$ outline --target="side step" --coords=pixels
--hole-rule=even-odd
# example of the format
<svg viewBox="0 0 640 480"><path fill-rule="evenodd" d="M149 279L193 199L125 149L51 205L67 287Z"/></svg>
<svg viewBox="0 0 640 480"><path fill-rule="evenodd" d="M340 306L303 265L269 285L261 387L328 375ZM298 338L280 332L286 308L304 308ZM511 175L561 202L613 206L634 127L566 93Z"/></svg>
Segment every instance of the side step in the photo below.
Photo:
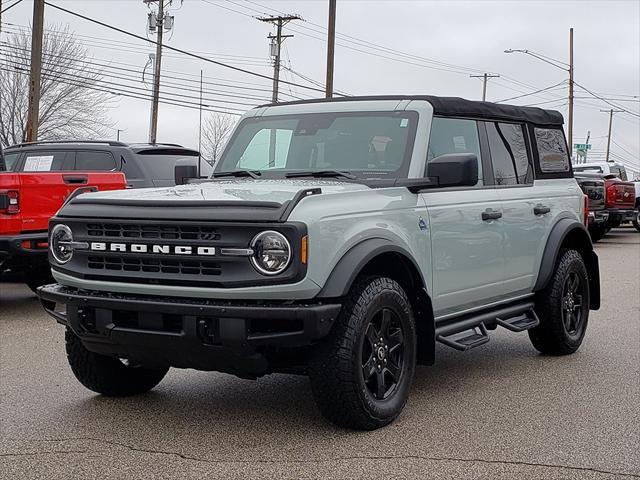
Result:
<svg viewBox="0 0 640 480"><path fill-rule="evenodd" d="M521 332L539 325L540 321L533 309L534 305L531 301L481 313L457 319L448 324L436 327L436 340L445 345L460 351L465 351L487 343L490 340L486 325L499 325L513 332Z"/></svg>
<svg viewBox="0 0 640 480"><path fill-rule="evenodd" d="M540 322L534 310L530 309L519 316L503 319L496 317L496 323L501 326L513 332L521 332L538 326Z"/></svg>
<svg viewBox="0 0 640 480"><path fill-rule="evenodd" d="M484 324L480 322L477 326L470 329L471 334L460 337L456 337L457 334L453 334L448 336L438 335L436 339L445 345L460 351L465 351L471 349L489 342L489 338L487 330Z"/></svg>

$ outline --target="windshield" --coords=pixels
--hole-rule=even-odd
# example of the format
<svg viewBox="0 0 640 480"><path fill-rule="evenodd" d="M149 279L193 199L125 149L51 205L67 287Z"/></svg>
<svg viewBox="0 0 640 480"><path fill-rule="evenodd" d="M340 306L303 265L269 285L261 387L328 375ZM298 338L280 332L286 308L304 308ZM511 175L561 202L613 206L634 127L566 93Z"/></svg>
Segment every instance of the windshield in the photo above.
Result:
<svg viewBox="0 0 640 480"><path fill-rule="evenodd" d="M282 178L293 172L322 172L326 175L330 171L349 172L358 178L397 177L406 175L416 129L417 112L350 112L289 115L245 119L238 126L216 169L216 173L244 170L256 171L268 178Z"/></svg>

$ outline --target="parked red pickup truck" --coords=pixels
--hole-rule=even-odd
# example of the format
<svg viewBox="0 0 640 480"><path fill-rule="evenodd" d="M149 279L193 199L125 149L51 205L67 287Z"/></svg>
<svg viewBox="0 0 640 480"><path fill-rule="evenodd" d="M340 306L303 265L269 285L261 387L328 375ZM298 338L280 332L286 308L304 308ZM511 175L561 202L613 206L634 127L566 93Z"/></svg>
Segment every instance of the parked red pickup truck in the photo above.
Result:
<svg viewBox="0 0 640 480"><path fill-rule="evenodd" d="M609 217L607 225L608 228L617 228L622 222L631 221L635 218L635 187L632 182L624 181L618 178L607 175L605 178L605 206L609 213Z"/></svg>
<svg viewBox="0 0 640 480"><path fill-rule="evenodd" d="M78 171L64 172L37 171L33 172L0 172L0 274L8 270L23 275L27 284L32 290L45 283L51 278L47 258L48 238L47 233L48 221L63 204L65 200L79 188L95 187L99 190L125 189L126 185L125 175L120 172L82 172Z"/></svg>

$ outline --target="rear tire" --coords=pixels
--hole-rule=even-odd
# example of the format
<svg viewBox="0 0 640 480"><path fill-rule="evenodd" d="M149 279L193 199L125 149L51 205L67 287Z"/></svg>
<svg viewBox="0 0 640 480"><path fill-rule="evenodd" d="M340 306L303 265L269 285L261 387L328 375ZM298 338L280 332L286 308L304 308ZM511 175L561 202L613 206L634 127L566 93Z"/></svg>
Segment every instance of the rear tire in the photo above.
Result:
<svg viewBox="0 0 640 480"><path fill-rule="evenodd" d="M564 355L573 353L578 350L583 340L587 327L589 311L589 288L588 275L583 258L576 250L564 249L560 252L555 271L548 286L542 291L537 294L535 310L540 320L540 325L528 331L530 339L534 347L542 353L552 355Z"/></svg>
<svg viewBox="0 0 640 480"><path fill-rule="evenodd" d="M416 332L412 309L406 294L400 285L392 279L384 277L365 277L354 284L343 304L343 308L330 333L316 348L312 356L309 371L313 395L320 410L327 419L339 426L361 430L373 430L391 423L400 413L405 406L415 370L416 356Z"/></svg>
<svg viewBox="0 0 640 480"><path fill-rule="evenodd" d="M597 242L603 238L606 234L607 232L605 227L590 227L589 232L590 236L593 243Z"/></svg>
<svg viewBox="0 0 640 480"><path fill-rule="evenodd" d="M149 368L142 366L129 366L119 359L93 353L86 349L79 338L68 328L65 334L66 350L69 364L76 378L88 389L106 396L118 397L135 395L147 392L159 384L168 371L168 367Z"/></svg>
<svg viewBox="0 0 640 480"><path fill-rule="evenodd" d="M640 205L638 208L637 206L637 211L634 220L632 220L632 222L635 228L639 233L640 231Z"/></svg>

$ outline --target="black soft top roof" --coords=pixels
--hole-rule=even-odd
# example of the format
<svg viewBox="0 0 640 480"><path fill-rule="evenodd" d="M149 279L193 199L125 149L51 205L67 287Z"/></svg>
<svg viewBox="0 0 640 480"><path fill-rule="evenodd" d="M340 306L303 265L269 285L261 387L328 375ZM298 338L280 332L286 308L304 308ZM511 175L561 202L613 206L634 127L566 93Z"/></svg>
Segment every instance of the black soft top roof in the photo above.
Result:
<svg viewBox="0 0 640 480"><path fill-rule="evenodd" d="M457 97L443 97L424 95L394 95L390 96L355 96L326 99L327 98L305 100L263 105L261 106L270 106L304 104L315 103L378 100L426 100L433 106L435 115L444 116L461 117L488 118L502 120L522 122L528 122L543 126L562 126L564 122L562 114L557 111L538 108L500 104L489 102L473 101Z"/></svg>

